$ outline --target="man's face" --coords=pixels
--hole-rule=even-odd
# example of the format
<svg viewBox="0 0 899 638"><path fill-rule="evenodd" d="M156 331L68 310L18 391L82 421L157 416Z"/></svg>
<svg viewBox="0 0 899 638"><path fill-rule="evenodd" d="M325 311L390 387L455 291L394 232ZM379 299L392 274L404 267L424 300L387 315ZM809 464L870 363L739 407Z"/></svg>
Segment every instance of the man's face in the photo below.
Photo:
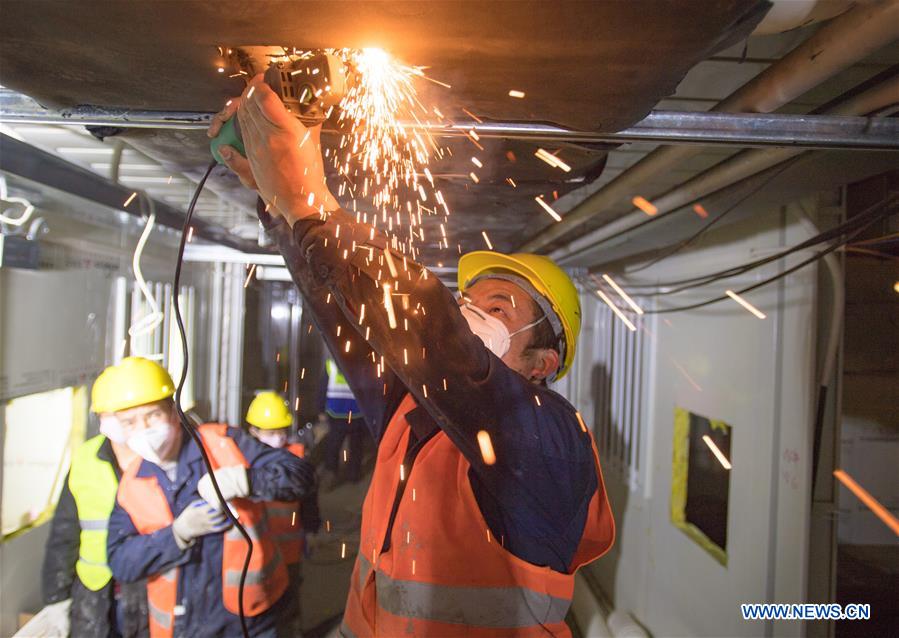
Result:
<svg viewBox="0 0 899 638"><path fill-rule="evenodd" d="M249 426L249 430L250 434L265 444L275 448L282 448L286 446L288 441L289 428L281 428L270 430L266 430L253 426Z"/></svg>
<svg viewBox="0 0 899 638"><path fill-rule="evenodd" d="M459 301L460 306L467 302L501 321L511 334L542 317L539 307L521 287L512 282L500 279L481 279L465 291ZM549 349L527 350L534 336L531 328L511 337L509 350L502 358L504 363L530 381L539 381L553 373L558 366L559 354L554 350Z"/></svg>
<svg viewBox="0 0 899 638"><path fill-rule="evenodd" d="M173 421L173 402L165 400L142 405L116 412L115 415L126 434L130 435L148 428L167 424L171 425Z"/></svg>
<svg viewBox="0 0 899 638"><path fill-rule="evenodd" d="M125 435L126 439L147 429L167 427L172 430L172 442L167 451L167 456L176 455L180 449L181 433L174 404L172 400L162 400L119 411L115 413Z"/></svg>

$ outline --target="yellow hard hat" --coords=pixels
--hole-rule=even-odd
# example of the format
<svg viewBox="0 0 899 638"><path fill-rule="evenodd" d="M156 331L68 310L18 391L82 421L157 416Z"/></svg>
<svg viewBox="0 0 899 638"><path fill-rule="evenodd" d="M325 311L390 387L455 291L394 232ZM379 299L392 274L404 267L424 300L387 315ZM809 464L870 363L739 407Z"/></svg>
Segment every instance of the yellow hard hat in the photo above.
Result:
<svg viewBox="0 0 899 638"><path fill-rule="evenodd" d="M127 357L117 365L107 367L95 381L92 391L92 410L96 412L114 412L170 398L174 395L175 385L169 373L159 363L139 357Z"/></svg>
<svg viewBox="0 0 899 638"><path fill-rule="evenodd" d="M270 430L288 427L292 424L292 418L288 402L274 391L265 391L258 393L249 406L246 418L247 423L264 430Z"/></svg>
<svg viewBox="0 0 899 638"><path fill-rule="evenodd" d="M581 309L577 290L568 275L549 258L544 256L526 253L503 254L491 251L474 251L464 255L459 259L458 274L459 291L463 292L477 279L489 276L513 275L528 282L538 294L548 302L558 321L551 317L549 322L560 324L564 338L564 348L563 359L555 378L560 379L569 371L574 358L577 341L581 326Z"/></svg>

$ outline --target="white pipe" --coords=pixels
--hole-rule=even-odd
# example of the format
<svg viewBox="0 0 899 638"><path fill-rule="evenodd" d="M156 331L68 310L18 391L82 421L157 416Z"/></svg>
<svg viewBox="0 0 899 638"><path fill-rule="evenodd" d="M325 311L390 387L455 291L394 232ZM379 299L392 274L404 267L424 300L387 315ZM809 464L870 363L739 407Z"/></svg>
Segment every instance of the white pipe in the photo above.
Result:
<svg viewBox="0 0 899 638"><path fill-rule="evenodd" d="M607 620L608 626L614 638L649 638L649 636L643 628L628 612L615 609L609 616Z"/></svg>
<svg viewBox="0 0 899 638"><path fill-rule="evenodd" d="M819 372L819 387L829 386L835 365L837 352L842 332L845 301L845 285L843 273L839 258L835 252L830 252L823 259L831 280L832 292L833 296L830 323L828 327L828 337ZM815 224L806 210L804 204L796 205L798 222L806 229L810 237L818 235L822 232Z"/></svg>
<svg viewBox="0 0 899 638"><path fill-rule="evenodd" d="M581 633L588 638L612 638L613 636L606 623L606 613L594 595L591 588L580 572L575 575L575 585L571 609Z"/></svg>
<svg viewBox="0 0 899 638"><path fill-rule="evenodd" d="M781 148L744 151L722 162L653 200L659 214L675 210L699 198L717 191L803 153L803 149ZM616 220L580 237L552 253L551 257L563 263L609 238L626 231L645 221L647 215L638 209ZM857 115L869 113L899 102L899 75L894 77L827 110L827 114L842 115Z"/></svg>
<svg viewBox="0 0 899 638"><path fill-rule="evenodd" d="M845 12L856 3L852 0L772 0L773 6L753 31L751 35L765 35L781 33L830 19Z"/></svg>
<svg viewBox="0 0 899 638"><path fill-rule="evenodd" d="M894 41L899 35L899 0L883 0L856 7L823 26L806 40L717 105L711 110L731 112L770 112L798 97L827 79ZM701 152L703 147L683 146L666 146L655 150L595 193L586 198L565 215L562 222L554 224L522 246L521 251L535 251L543 248L584 222L626 199L638 195L647 196L640 191L648 181Z"/></svg>

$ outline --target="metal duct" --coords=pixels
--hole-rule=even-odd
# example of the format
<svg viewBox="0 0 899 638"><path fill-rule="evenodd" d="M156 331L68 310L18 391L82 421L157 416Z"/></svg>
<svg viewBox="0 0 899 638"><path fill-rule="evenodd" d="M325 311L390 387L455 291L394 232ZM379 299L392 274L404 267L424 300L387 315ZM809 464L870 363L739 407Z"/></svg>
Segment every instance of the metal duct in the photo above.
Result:
<svg viewBox="0 0 899 638"><path fill-rule="evenodd" d="M838 72L863 59L899 37L899 0L882 0L875 3L856 7L825 25L780 60L714 107L712 111L743 112L770 112L791 101ZM638 193L642 184L700 152L698 147L665 147L655 150L601 189L578 204L564 216L563 220L549 227L521 247L521 251L538 251L603 211Z"/></svg>

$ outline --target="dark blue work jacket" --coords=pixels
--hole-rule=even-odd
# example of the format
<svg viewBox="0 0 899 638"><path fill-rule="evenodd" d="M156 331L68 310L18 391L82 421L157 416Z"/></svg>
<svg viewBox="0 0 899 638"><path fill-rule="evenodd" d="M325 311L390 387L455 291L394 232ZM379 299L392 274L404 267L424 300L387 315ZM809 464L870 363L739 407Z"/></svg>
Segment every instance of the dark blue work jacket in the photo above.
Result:
<svg viewBox="0 0 899 638"><path fill-rule="evenodd" d="M241 635L239 617L224 609L222 597L222 564L223 532L204 536L186 550L181 550L176 543L170 526L145 535L139 533L127 512L117 502L109 523L107 547L109 563L114 576L119 581L130 582L163 572L176 565L181 568L178 584L178 601L184 612L175 616L175 637L229 638ZM236 428L228 428L227 435L234 439L250 466L247 471L252 498L259 500L293 501L302 498L314 486L314 471L309 463L285 450L272 448ZM143 478L155 477L164 493L175 518L191 503L198 499L197 483L207 471L198 448L193 441L186 438L179 453L175 480L170 482L164 470L143 459L136 475ZM251 635L257 636L274 630L278 614L288 601L283 598L276 605L260 615L246 618Z"/></svg>

